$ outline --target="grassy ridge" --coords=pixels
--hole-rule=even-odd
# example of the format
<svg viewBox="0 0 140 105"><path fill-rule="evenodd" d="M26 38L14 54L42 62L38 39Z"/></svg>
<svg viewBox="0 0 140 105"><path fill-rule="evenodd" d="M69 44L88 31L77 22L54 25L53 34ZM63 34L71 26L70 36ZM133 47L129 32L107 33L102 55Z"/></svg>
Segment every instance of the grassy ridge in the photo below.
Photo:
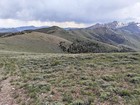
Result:
<svg viewBox="0 0 140 105"><path fill-rule="evenodd" d="M4 33L0 35L0 50L10 51L27 52L46 53L60 53L65 52L79 53L98 52L124 52L139 51L139 45L140 39L139 35L138 35L124 31L115 30L107 28L99 28L91 30L87 28L85 29L66 30L58 27L57 26L53 26L53 27L39 29L32 31L26 31L14 33ZM71 47L70 50L76 49L76 51L65 51L62 49L66 49L70 49L68 48ZM65 43L65 47L63 46L61 47L60 48L60 43ZM79 39L80 43L75 42ZM69 46L70 45L71 45L73 46ZM78 48L75 47L77 46ZM73 45L74 43L74 47Z"/></svg>
<svg viewBox="0 0 140 105"><path fill-rule="evenodd" d="M16 102L20 105L43 105L49 103L49 104L60 105L98 105L96 104L105 105L103 104L112 105L140 105L140 53L113 53L107 54L103 53L99 54L46 54L24 53L0 52L0 68L1 66L0 72L1 82L8 78L12 78L10 82L12 86L14 86L16 90L14 94Z"/></svg>
<svg viewBox="0 0 140 105"><path fill-rule="evenodd" d="M67 40L59 37L46 34L37 32L32 32L30 33L24 33L22 34L4 37L0 37L0 50L10 51L27 52L35 52L39 53L37 52L44 53L46 52L51 53L56 53L56 52L58 53L63 52L59 47L59 43L63 41L67 42L65 43L69 43L71 42Z"/></svg>

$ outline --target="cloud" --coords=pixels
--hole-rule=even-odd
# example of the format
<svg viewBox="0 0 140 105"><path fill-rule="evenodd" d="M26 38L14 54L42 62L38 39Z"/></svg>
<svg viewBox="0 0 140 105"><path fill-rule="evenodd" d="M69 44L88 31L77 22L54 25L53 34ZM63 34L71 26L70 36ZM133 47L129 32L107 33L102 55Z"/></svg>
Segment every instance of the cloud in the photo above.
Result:
<svg viewBox="0 0 140 105"><path fill-rule="evenodd" d="M76 28L81 28L86 27L91 25L92 24L87 24L72 22L62 22L48 21L50 22L46 21L48 22L36 21L25 21L10 19L0 19L0 28L8 28L13 27L28 26L38 26L36 27L45 26L59 26L63 28L67 28L71 27Z"/></svg>
<svg viewBox="0 0 140 105"><path fill-rule="evenodd" d="M116 20L122 21L131 20L139 20L140 14L139 9L140 11L140 1L138 0L129 0L0 0L0 11L1 9L0 15L0 19L10 19L24 21L29 21L52 22L61 23L68 22L83 23L87 24L99 22L106 22Z"/></svg>

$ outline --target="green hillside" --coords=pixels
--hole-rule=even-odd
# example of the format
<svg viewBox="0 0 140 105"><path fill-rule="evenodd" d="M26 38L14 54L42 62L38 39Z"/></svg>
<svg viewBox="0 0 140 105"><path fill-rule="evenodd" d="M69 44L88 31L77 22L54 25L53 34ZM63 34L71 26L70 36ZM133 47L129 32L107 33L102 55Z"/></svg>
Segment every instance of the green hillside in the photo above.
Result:
<svg viewBox="0 0 140 105"><path fill-rule="evenodd" d="M123 30L107 28L108 27L101 27L93 29L86 28L84 29L72 29L66 30L56 26L51 27L39 29L30 31L26 31L14 33L8 33L2 34L1 32L0 43L0 49L8 51L13 51L28 52L32 52L51 53L76 53L80 53L99 52L123 52L140 51L140 35Z"/></svg>
<svg viewBox="0 0 140 105"><path fill-rule="evenodd" d="M63 41L64 41L69 44L70 42L71 44L71 42L65 39L59 37L46 34L37 32L32 32L30 33L25 33L20 35L16 35L3 37L0 38L0 50L12 51L29 52L49 52L49 53L53 52L53 53L57 52L58 53L63 51L59 48L59 43Z"/></svg>
<svg viewBox="0 0 140 105"><path fill-rule="evenodd" d="M78 40L80 41L98 44L102 49L103 47L102 52L105 52L104 48L105 49L112 49L107 51L109 52L112 51L119 51L123 50L123 48L131 51L135 50L138 51L139 49L139 42L140 38L138 35L136 40L133 36L134 35L127 32L128 31L122 32L124 31L115 30L104 27L93 29L87 29L89 28L82 29L66 30L63 29L55 26L53 27L47 28L36 30L36 31L49 34L54 36L58 36L68 40L74 43ZM135 43L136 41L138 43ZM135 39L135 42L134 41Z"/></svg>

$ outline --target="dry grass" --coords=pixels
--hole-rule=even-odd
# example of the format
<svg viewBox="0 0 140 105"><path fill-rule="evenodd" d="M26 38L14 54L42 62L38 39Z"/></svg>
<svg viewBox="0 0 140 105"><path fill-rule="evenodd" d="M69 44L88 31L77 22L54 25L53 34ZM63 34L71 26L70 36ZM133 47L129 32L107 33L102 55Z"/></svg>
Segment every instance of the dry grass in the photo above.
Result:
<svg viewBox="0 0 140 105"><path fill-rule="evenodd" d="M65 105L125 105L139 105L140 103L140 53L112 53L104 54L106 53L98 54L53 54L19 53L5 53L1 52L0 57L1 77L8 77L14 77L10 82L12 86L16 89L16 93L19 96L15 98L16 102L20 105L42 105L46 104ZM1 82L3 79L1 78Z"/></svg>

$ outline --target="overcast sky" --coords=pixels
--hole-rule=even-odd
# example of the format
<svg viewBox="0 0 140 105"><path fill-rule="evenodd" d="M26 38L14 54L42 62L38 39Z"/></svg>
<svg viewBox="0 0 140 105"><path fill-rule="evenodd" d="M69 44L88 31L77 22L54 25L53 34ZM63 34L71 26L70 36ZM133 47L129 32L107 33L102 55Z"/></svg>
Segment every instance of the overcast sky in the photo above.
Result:
<svg viewBox="0 0 140 105"><path fill-rule="evenodd" d="M57 25L61 27L84 27L93 24L100 22L98 23L103 23L107 22L116 21L126 22L133 21L140 22L140 0L0 0L0 27L11 27L24 26L28 25L41 26L47 25L48 26Z"/></svg>

